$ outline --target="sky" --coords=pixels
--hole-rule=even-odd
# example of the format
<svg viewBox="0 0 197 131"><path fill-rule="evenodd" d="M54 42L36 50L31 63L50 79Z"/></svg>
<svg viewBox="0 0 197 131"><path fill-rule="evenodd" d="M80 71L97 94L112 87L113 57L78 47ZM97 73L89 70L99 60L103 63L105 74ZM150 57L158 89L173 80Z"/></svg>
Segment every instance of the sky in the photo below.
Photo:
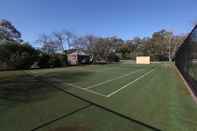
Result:
<svg viewBox="0 0 197 131"><path fill-rule="evenodd" d="M86 35L91 34L103 37L117 36L125 40L134 38L135 36L142 37L146 37L151 36L152 32L158 31L162 29L167 29L176 33L176 34L180 34L188 32L192 29L192 25L197 19L197 0L0 0L0 19L6 19L12 22L16 27L22 34L22 38L26 41L28 41L35 46L39 46L35 42L39 35L46 33L50 33L55 31L68 30L78 35Z"/></svg>

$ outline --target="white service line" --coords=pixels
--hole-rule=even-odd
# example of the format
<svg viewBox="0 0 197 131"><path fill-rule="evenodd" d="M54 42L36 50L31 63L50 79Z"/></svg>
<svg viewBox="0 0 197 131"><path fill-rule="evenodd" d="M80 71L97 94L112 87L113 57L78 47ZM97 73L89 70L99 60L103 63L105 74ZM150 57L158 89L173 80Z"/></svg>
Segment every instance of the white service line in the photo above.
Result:
<svg viewBox="0 0 197 131"><path fill-rule="evenodd" d="M144 69L139 69L135 71L133 71L131 72L120 76L115 78L104 81L94 85L90 86L89 86L85 89L91 89L96 87L99 86L112 82L112 81L120 79L135 73L140 71Z"/></svg>
<svg viewBox="0 0 197 131"><path fill-rule="evenodd" d="M110 70L117 69L119 67L107 67L109 68L99 69L91 69L79 68L80 71L87 71L100 72L104 72Z"/></svg>
<svg viewBox="0 0 197 131"><path fill-rule="evenodd" d="M90 90L89 90L85 88L80 87L80 86L69 83L68 83L65 82L63 83L67 85L81 90L94 94L105 97L107 97L107 96L101 93Z"/></svg>
<svg viewBox="0 0 197 131"><path fill-rule="evenodd" d="M155 70L156 69L153 69L145 73L136 79L123 86L117 90L107 95L107 97L110 97L114 95L123 89L131 85L137 81L141 79Z"/></svg>

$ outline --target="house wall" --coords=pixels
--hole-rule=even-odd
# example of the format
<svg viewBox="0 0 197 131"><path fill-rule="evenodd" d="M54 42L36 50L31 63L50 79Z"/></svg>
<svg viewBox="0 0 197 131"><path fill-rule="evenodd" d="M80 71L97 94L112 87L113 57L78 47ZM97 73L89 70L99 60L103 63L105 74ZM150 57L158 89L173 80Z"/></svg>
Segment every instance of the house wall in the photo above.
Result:
<svg viewBox="0 0 197 131"><path fill-rule="evenodd" d="M136 64L150 64L150 56L137 56L136 59Z"/></svg>

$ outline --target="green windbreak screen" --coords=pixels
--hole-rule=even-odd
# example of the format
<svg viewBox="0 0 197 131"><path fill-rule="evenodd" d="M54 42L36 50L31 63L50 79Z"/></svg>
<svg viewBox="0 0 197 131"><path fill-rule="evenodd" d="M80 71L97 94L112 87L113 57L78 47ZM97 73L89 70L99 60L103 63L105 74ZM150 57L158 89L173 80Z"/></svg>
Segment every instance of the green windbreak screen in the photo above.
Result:
<svg viewBox="0 0 197 131"><path fill-rule="evenodd" d="M188 36L184 42L178 49L176 53L175 60L176 65L182 74L191 86L196 90L197 90L197 25Z"/></svg>

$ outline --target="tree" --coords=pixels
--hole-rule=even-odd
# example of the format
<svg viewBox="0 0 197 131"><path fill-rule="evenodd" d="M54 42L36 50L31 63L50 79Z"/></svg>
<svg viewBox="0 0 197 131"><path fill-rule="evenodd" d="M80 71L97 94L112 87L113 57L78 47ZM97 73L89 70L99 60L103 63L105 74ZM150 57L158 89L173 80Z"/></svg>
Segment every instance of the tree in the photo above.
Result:
<svg viewBox="0 0 197 131"><path fill-rule="evenodd" d="M157 32L154 32L152 36L151 41L152 46L154 49L154 56L158 57L156 58L159 59L163 59L168 58L169 61L171 61L171 50L172 40L173 34L174 33L170 32L167 31L163 29Z"/></svg>
<svg viewBox="0 0 197 131"><path fill-rule="evenodd" d="M32 64L36 61L37 61L37 60L39 56L39 52L28 43L24 43L20 45L19 48L18 55L19 53L19 59L20 60L16 61L16 68L19 69L26 69L30 68Z"/></svg>
<svg viewBox="0 0 197 131"><path fill-rule="evenodd" d="M13 41L19 42L23 41L21 39L21 33L16 29L14 25L12 25L12 23L7 20L3 19L4 20L0 20L0 40L4 40L2 39Z"/></svg>
<svg viewBox="0 0 197 131"><path fill-rule="evenodd" d="M66 36L64 32L53 32L54 41L56 42L59 48L62 52L66 49L64 49L64 45L66 38Z"/></svg>
<svg viewBox="0 0 197 131"><path fill-rule="evenodd" d="M96 36L90 35L86 35L88 36L83 36L78 38L74 40L73 44L74 48L79 49L87 50L89 52L87 53L93 54L94 50L93 47L94 49L94 44L95 42L98 38Z"/></svg>
<svg viewBox="0 0 197 131"><path fill-rule="evenodd" d="M40 44L41 46L42 44L42 50L48 54L54 54L59 52L63 53L64 49L65 51L64 47L67 46L68 49L73 46L74 40L75 42L76 36L74 34L68 31L63 31L59 32L54 32L49 35L44 34L40 35L37 41L36 42Z"/></svg>
<svg viewBox="0 0 197 131"><path fill-rule="evenodd" d="M82 49L87 50L90 42L88 37L87 36L85 37L80 37L74 40L73 45L74 48L78 49Z"/></svg>
<svg viewBox="0 0 197 131"><path fill-rule="evenodd" d="M137 57L135 56L144 55L150 55L146 52L148 52L148 48L146 48L146 46L149 40L149 38L142 38L136 37L131 40L126 41L127 46L128 45L130 52L131 58L134 59Z"/></svg>
<svg viewBox="0 0 197 131"><path fill-rule="evenodd" d="M42 46L41 49L42 51L48 54L55 54L57 50L58 50L61 45L49 35L43 34L41 35L40 36L36 42L40 44Z"/></svg>
<svg viewBox="0 0 197 131"><path fill-rule="evenodd" d="M114 55L118 47L118 41L120 41L116 38L115 37L103 38L96 37L92 35L87 35L89 36L79 37L79 38L75 40L74 45L76 48L85 50L94 57L94 60L99 61L104 61L108 62L112 60L111 59L109 56L113 56L113 58L115 58Z"/></svg>
<svg viewBox="0 0 197 131"><path fill-rule="evenodd" d="M77 36L73 33L69 31L64 30L64 31L57 32L53 32L52 37L51 35L52 39L54 39L55 40L58 45L59 43L59 47L63 50L65 50L64 47L64 46L68 46L67 47L69 50L73 45L74 42L77 38Z"/></svg>
<svg viewBox="0 0 197 131"><path fill-rule="evenodd" d="M187 35L185 34L181 34L183 35L174 35L172 39L171 50L171 54L173 58L174 56L176 52L176 51L181 44L183 43L186 38Z"/></svg>
<svg viewBox="0 0 197 131"><path fill-rule="evenodd" d="M127 44L121 44L120 48L119 46L119 51L121 54L122 58L128 58L128 54L130 53L129 45Z"/></svg>
<svg viewBox="0 0 197 131"><path fill-rule="evenodd" d="M97 61L103 60L107 62L108 61L110 60L108 59L110 55L111 54L115 53L115 50L116 48L112 40L110 39L112 38L98 38L94 40L90 43L90 45L88 49L90 50L90 51L94 56Z"/></svg>
<svg viewBox="0 0 197 131"><path fill-rule="evenodd" d="M68 49L69 49L73 46L73 42L77 39L77 36L73 33L69 31L64 31L62 32L66 37L65 36L67 44Z"/></svg>
<svg viewBox="0 0 197 131"><path fill-rule="evenodd" d="M18 44L18 43L14 41L9 41L5 40L0 42L0 63L1 63L6 66L3 68L10 69L26 69L30 68L30 67L37 59L39 54L37 50L36 50L31 46L27 43L22 44Z"/></svg>
<svg viewBox="0 0 197 131"><path fill-rule="evenodd" d="M51 56L47 54L42 52L39 57L38 62L38 66L41 68L49 68L50 66L49 61L50 57Z"/></svg>

